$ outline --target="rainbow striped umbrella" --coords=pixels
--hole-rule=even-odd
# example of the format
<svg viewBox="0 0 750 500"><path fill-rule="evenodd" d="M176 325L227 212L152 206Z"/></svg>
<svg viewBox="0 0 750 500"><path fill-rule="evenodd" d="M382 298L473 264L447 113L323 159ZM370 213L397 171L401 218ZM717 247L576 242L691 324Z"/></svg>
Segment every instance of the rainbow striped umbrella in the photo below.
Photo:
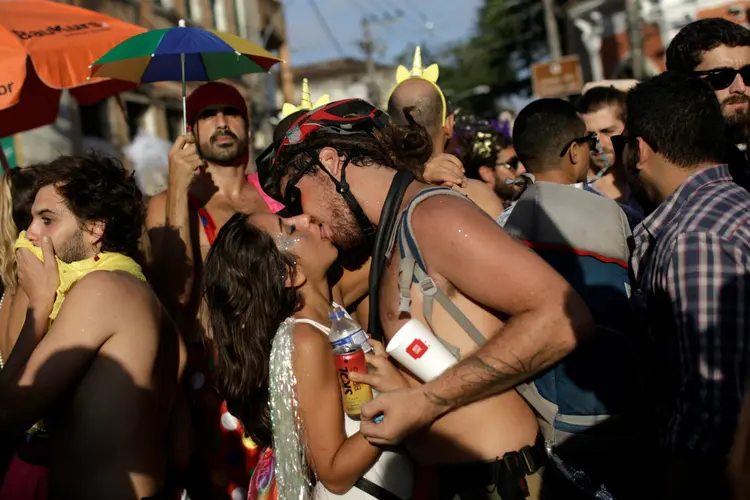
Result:
<svg viewBox="0 0 750 500"><path fill-rule="evenodd" d="M135 36L120 43L91 65L91 77L105 77L137 83L148 83L162 81L178 81L182 83L183 119L184 130L187 134L186 111L186 81L210 81L253 73L268 72L280 59L253 43L234 35L185 26L185 20L180 20L179 27L149 31Z"/></svg>

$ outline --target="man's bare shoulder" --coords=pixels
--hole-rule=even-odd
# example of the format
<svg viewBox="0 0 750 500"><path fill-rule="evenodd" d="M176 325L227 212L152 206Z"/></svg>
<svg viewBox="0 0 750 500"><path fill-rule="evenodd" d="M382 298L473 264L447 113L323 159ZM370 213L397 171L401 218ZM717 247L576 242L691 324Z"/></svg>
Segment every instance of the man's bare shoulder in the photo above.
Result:
<svg viewBox="0 0 750 500"><path fill-rule="evenodd" d="M147 283L128 273L120 271L94 271L84 277L74 285L67 294L63 307L69 303L74 304L78 307L100 311L109 311L116 310L121 311L144 306L144 301L150 302L155 300L151 288Z"/></svg>
<svg viewBox="0 0 750 500"><path fill-rule="evenodd" d="M458 190L463 193L489 215L494 218L499 216L503 209L502 203L491 187L484 182L474 179L468 179L466 188Z"/></svg>
<svg viewBox="0 0 750 500"><path fill-rule="evenodd" d="M438 253L453 260L457 258L463 259L478 252L492 254L502 253L508 244L513 245L513 241L492 218L472 201L454 196L435 196L425 200L414 210L412 221L414 236L419 243L421 251L429 261L429 256Z"/></svg>
<svg viewBox="0 0 750 500"><path fill-rule="evenodd" d="M474 202L470 199L448 194L429 197L422 202L414 209L412 221L416 231L418 226L423 227L432 227L439 228L447 224L469 224L479 221L483 222L492 221L482 209Z"/></svg>

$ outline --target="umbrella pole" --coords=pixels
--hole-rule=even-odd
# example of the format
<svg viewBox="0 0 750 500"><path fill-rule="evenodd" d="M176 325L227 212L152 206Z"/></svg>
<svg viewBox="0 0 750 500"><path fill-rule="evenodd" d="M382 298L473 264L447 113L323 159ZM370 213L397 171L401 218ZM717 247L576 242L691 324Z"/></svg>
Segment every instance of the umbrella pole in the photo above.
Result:
<svg viewBox="0 0 750 500"><path fill-rule="evenodd" d="M183 132L186 136L188 132L187 118L186 109L186 86L185 63L185 53L180 54L181 62L182 82L181 80L182 88L182 100L183 122Z"/></svg>

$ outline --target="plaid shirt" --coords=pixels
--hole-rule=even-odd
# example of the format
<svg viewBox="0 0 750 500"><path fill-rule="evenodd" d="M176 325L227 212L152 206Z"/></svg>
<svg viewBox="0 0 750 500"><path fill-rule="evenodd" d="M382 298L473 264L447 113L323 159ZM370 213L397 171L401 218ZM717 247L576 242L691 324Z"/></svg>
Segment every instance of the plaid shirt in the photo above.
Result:
<svg viewBox="0 0 750 500"><path fill-rule="evenodd" d="M722 165L701 170L690 177L635 230L631 261L635 290L632 297L637 315L655 343L658 375L652 382L659 396L659 430L666 451L695 454L717 460L725 460L731 446L748 374L750 339L750 194L734 183L727 167Z"/></svg>

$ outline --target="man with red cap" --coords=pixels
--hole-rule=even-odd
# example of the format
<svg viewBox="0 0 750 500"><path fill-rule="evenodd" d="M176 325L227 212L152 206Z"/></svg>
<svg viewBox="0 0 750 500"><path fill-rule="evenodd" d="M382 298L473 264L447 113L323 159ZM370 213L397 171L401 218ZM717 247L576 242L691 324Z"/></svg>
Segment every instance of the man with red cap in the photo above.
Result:
<svg viewBox="0 0 750 500"><path fill-rule="evenodd" d="M199 285L202 264L219 230L234 213L276 212L283 207L260 191L256 175L247 176L246 169L249 159L249 137L248 112L245 100L233 86L218 82L211 82L196 89L186 100L188 134L177 138L169 154L169 176L168 189L152 198L148 205L147 225L152 247L151 280L163 301L179 324L186 339L192 346L186 371L186 394L191 407L194 441L192 468L187 489L192 498L226 500L246 497L249 473L257 462L256 446L246 437L238 420L229 413L224 402L213 388L210 370L210 347L204 345L201 324L198 316L200 299Z"/></svg>

